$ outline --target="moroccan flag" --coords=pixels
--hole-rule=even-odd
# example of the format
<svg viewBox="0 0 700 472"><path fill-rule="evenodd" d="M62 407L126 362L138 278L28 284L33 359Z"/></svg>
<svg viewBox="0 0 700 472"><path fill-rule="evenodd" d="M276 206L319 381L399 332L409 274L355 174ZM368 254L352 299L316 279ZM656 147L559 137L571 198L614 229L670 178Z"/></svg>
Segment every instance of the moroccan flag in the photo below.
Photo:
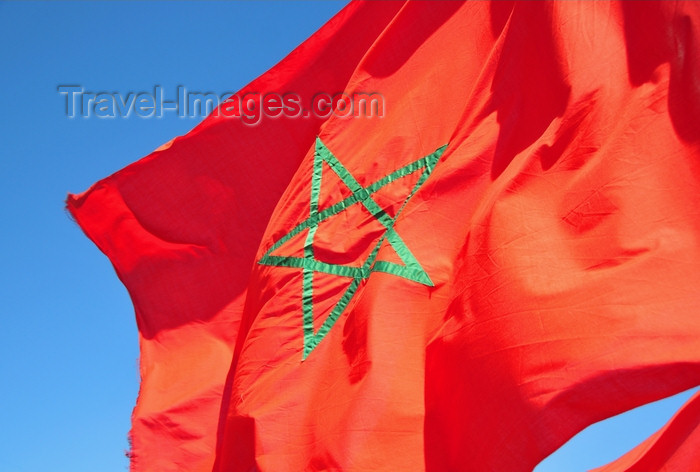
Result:
<svg viewBox="0 0 700 472"><path fill-rule="evenodd" d="M668 2L620 3L594 2L370 2L352 3L279 64L235 95L242 99L223 106L194 129L68 201L68 207L88 236L107 254L133 299L140 334L142 382L132 430L132 472L427 471L527 471L589 424L700 384L700 14L699 4ZM700 450L698 435L669 431L673 440L655 441L654 460L669 460L669 470L685 471L672 452ZM687 432L698 423L692 411L678 413ZM271 97L297 97L298 107L283 107ZM245 97L258 98L254 126ZM605 472L627 470L620 461ZM333 107L324 116L317 104Z"/></svg>

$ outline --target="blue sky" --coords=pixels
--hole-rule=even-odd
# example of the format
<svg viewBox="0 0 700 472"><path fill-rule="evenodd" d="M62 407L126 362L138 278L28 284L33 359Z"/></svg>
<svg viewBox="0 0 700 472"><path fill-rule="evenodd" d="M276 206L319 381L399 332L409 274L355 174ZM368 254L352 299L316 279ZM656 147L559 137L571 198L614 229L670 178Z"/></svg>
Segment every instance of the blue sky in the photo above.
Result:
<svg viewBox="0 0 700 472"><path fill-rule="evenodd" d="M158 84L169 99L179 84L196 91L233 92L271 67L339 10L346 2L200 2L196 3L78 2L13 2L0 2L0 107L0 166L2 269L0 276L3 310L0 334L0 363L3 385L0 389L0 433L1 469L10 472L112 472L128 470L126 451L130 416L139 387L137 333L130 298L108 262L63 211L66 192L78 192L195 126L200 118L181 118L172 112L161 118L66 118L64 97L56 91L59 85L76 84L90 91L131 92L150 91ZM689 396L688 392L589 428L542 464L537 472L581 471L613 459L659 428Z"/></svg>

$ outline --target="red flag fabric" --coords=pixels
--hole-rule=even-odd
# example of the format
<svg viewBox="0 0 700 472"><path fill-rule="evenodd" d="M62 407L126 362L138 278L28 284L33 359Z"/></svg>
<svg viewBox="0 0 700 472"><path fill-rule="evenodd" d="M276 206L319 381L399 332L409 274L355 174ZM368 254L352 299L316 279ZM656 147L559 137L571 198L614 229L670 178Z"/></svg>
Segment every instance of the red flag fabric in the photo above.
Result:
<svg viewBox="0 0 700 472"><path fill-rule="evenodd" d="M374 2L351 4L277 66L238 93L239 97L294 93L305 106L323 94L338 96L332 116L262 117L255 126L220 110L190 132L68 201L68 207L88 236L108 255L134 301L140 334L142 386L133 418L132 471L276 471L325 470L364 471L429 470L527 471L588 424L700 384L700 244L699 168L700 66L697 61L699 8L694 3ZM372 113L356 99L360 115L347 110L354 99L380 95L383 113Z"/></svg>

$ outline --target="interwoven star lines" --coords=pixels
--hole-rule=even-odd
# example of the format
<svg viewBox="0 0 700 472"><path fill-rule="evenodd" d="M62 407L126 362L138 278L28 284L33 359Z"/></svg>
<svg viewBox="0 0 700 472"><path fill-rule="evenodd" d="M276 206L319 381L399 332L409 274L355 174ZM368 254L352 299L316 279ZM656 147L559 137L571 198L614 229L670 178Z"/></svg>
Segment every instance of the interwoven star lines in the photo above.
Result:
<svg viewBox="0 0 700 472"><path fill-rule="evenodd" d="M317 137L315 147L309 216L274 243L257 263L262 265L299 268L303 273L301 301L304 339L303 360L307 357L328 333L354 297L362 283L368 279L373 272L383 272L428 286L433 286L431 279L394 228L395 223L407 203L429 177L447 146L442 146L432 153L394 171L364 188L323 143L321 139ZM354 205L362 205L383 227L384 231L361 264L333 264L319 260L315 257L314 240L319 224L346 211ZM313 281L316 273L325 273L349 279L350 283L328 314L318 330L314 329L314 312ZM392 218L372 197L376 192L391 183L417 172L421 172L417 181ZM350 191L350 195L332 206L319 211L319 197L321 193L323 162L328 165ZM295 236L308 229L301 256L272 255ZM377 260L377 254L385 240L394 250L402 263ZM337 235L341 239L347 235Z"/></svg>

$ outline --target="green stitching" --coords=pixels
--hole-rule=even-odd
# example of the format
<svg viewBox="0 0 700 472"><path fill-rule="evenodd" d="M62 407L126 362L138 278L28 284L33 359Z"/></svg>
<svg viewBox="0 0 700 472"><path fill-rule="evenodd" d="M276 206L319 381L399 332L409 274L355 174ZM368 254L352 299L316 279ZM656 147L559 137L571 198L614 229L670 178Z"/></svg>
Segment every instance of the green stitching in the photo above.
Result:
<svg viewBox="0 0 700 472"><path fill-rule="evenodd" d="M309 217L275 242L257 263L262 265L301 268L303 272L302 299L302 319L304 336L303 361L328 333L355 295L361 283L375 271L387 273L429 286L434 285L426 272L394 229L394 225L407 203L429 177L447 146L442 146L431 154L406 165L364 188L331 152L317 136L315 145ZM321 222L344 211L356 203L361 203L386 229L361 267L326 263L315 259L313 245L316 230ZM354 279L326 318L316 333L313 328L313 278L316 271ZM386 185L422 169L423 172L393 218L377 204L372 195ZM323 162L327 163L353 194L319 213L318 208L322 177ZM270 254L308 227L308 232L304 245L304 257L280 256ZM385 261L376 261L379 250L385 240L392 246L404 265Z"/></svg>

